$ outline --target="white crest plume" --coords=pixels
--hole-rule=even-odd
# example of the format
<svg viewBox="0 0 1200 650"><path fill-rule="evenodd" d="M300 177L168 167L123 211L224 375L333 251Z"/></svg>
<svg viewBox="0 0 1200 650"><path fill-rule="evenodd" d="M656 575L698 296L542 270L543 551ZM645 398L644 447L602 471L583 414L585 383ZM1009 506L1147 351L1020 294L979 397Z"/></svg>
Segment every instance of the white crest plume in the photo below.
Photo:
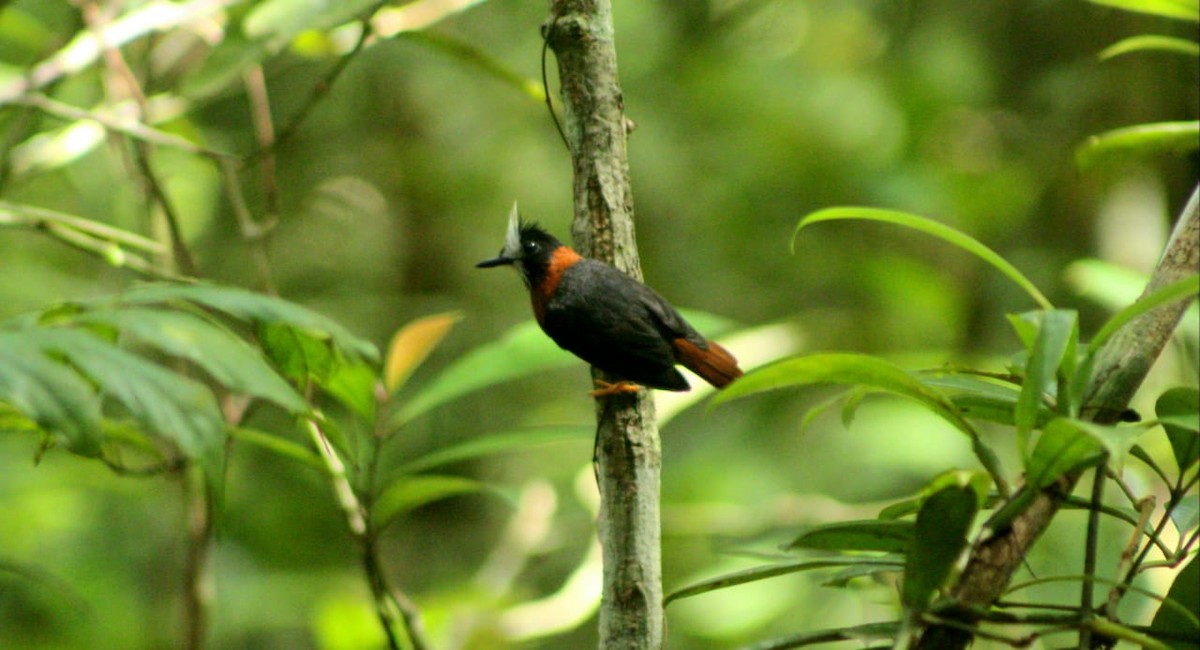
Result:
<svg viewBox="0 0 1200 650"><path fill-rule="evenodd" d="M514 201L509 217L505 240L501 255L505 257L515 259L520 257L521 251L519 214L517 202Z"/></svg>

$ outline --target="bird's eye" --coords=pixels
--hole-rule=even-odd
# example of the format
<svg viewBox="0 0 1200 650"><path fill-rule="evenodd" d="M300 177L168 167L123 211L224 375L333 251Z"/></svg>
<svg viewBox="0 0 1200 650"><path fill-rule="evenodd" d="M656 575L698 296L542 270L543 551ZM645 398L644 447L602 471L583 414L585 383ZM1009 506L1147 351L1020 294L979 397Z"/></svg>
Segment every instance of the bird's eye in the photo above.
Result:
<svg viewBox="0 0 1200 650"><path fill-rule="evenodd" d="M536 254L540 249L540 244L535 241L524 241L522 245L523 252L528 255Z"/></svg>

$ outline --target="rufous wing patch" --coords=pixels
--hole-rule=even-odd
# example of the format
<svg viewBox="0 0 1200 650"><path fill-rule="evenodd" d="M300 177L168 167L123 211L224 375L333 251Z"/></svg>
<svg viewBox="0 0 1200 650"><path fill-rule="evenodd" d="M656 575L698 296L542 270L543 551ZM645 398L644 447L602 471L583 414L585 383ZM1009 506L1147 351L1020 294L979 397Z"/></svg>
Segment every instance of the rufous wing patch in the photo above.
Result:
<svg viewBox="0 0 1200 650"><path fill-rule="evenodd" d="M743 374L732 354L714 342L708 340L703 348L684 338L678 338L673 341L674 358L682 365L694 372L710 384L719 389L724 387Z"/></svg>

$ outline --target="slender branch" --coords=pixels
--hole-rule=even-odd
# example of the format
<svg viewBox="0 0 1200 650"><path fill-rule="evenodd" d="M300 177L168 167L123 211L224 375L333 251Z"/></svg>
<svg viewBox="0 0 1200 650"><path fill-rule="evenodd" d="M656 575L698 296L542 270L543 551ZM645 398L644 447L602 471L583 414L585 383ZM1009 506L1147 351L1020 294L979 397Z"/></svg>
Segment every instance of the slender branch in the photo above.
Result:
<svg viewBox="0 0 1200 650"><path fill-rule="evenodd" d="M611 7L609 0L551 0L549 20L542 26L545 39L557 57L567 139L572 158L574 183L573 240L583 254L610 263L639 280L641 273L634 235L633 206L626 151L627 124L618 80ZM644 390L600 399L597 404L596 470L601 498L598 533L603 550L603 590L599 624L600 648L656 649L662 646L664 627L662 603L659 494L661 466L661 452L652 397Z"/></svg>
<svg viewBox="0 0 1200 650"><path fill-rule="evenodd" d="M194 467L184 469L183 480L188 542L185 561L184 590L184 647L188 650L201 650L205 644L209 608L214 593L208 568L213 540L213 516L211 499L203 472Z"/></svg>
<svg viewBox="0 0 1200 650"><path fill-rule="evenodd" d="M1049 525L1082 474L1077 471L1068 474L1055 484L1033 495L1027 508L1013 519L1009 526L973 548L966 567L950 589L950 596L956 604L967 609L986 609L1003 593L1032 546ZM1110 421L1123 411L1170 338L1191 301L1181 300L1148 312L1130 322L1108 341L1096 357L1095 369L1085 395L1083 412L1100 422ZM1175 226L1172 235L1143 295L1195 273L1200 263L1200 188L1199 184L1193 191ZM960 649L969 644L972 635L948 626L933 626L926 631L917 647L923 649ZM1022 498L1030 488L1025 485L1014 498Z"/></svg>
<svg viewBox="0 0 1200 650"><path fill-rule="evenodd" d="M376 532L370 523L368 512L359 500L348 478L345 466L321 429L316 419L308 418L304 423L319 454L325 463L336 500L345 517L350 534L360 548L363 568L372 591L377 613L391 650L400 650L403 646L396 631L398 619L403 621L411 650L427 650L430 646L424 635L422 621L418 610L404 593L389 585L378 553Z"/></svg>

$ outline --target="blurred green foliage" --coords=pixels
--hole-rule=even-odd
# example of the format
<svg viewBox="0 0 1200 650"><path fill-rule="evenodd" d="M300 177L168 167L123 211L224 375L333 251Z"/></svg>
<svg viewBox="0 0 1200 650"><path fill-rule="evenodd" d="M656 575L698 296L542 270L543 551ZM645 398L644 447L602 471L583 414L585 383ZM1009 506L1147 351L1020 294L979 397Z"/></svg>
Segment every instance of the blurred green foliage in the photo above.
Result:
<svg viewBox="0 0 1200 650"><path fill-rule="evenodd" d="M1004 314L1025 310L1030 299L995 270L963 252L904 230L857 221L806 230L790 255L787 242L801 216L830 205L873 205L929 215L980 240L1022 270L1055 304L1079 307L1079 330L1091 333L1129 298L1112 274L1147 272L1161 250L1169 221L1198 177L1195 149L1149 157L1102 156L1082 172L1074 156L1089 137L1134 125L1196 119L1197 58L1150 50L1099 60L1106 47L1139 33L1193 40L1195 25L1083 2L690 0L615 3L616 35L626 110L637 125L629 143L639 239L646 280L674 302L754 325L782 322L790 337L749 339L735 354L763 361L804 349L870 352L910 368L963 363L1002 371L1016 346ZM170 242L131 143L117 136L138 117L156 130L147 154L203 277L223 284L279 291L379 345L418 316L458 309L464 317L399 392L401 403L457 362L466 363L531 315L518 281L472 269L499 247L505 210L516 196L526 213L564 237L569 227L570 165L538 94L541 3L491 2L390 4L359 51L356 16L376 4L258 0L176 3L7 0L0 13L0 319L126 290L140 277L133 256L157 269ZM817 390L681 412L664 426L664 574L667 591L754 563L806 525L876 517L881 503L913 494L948 467L974 467L970 441L948 423L904 400L868 399L847 428L833 415L818 416L800 433L803 412L831 394ZM0 418L0 648L171 647L179 642L187 512L181 485L161 477L129 478L57 449L40 455L38 437ZM392 579L418 602L437 648L594 646L593 480L587 436L546 435L542 443L498 456L452 458L447 473L501 488L513 506L461 485L462 495L398 513L380 541ZM323 474L265 446L236 442L228 452L222 527L212 562L212 648L361 648L383 643L353 543ZM671 647L722 648L760 638L895 616L867 579L829 590L819 573L792 575L682 601L668 610ZM449 399L411 417L380 453L395 468L481 436L521 430L577 430L593 421L586 371L565 355L536 375ZM123 60L56 56L86 51L91 32L169 18L164 7L221 10L119 43ZM1067 513L1027 562L1033 573L1081 561L1084 513ZM1162 388L1195 373L1195 338L1166 355L1135 407L1148 414ZM247 426L309 444L281 412L252 413ZM63 214L135 233L149 242L121 242L53 220ZM266 156L229 166L259 150L268 112L277 134L299 124ZM1067 585L1040 584L1023 592L1041 601L1069 597ZM1141 442L1154 457L1170 458L1173 441L1165 435ZM1100 552L1118 555L1126 532L1105 528ZM82 120L32 97L42 96L102 118ZM1149 622L1155 608L1140 601L1129 618Z"/></svg>

